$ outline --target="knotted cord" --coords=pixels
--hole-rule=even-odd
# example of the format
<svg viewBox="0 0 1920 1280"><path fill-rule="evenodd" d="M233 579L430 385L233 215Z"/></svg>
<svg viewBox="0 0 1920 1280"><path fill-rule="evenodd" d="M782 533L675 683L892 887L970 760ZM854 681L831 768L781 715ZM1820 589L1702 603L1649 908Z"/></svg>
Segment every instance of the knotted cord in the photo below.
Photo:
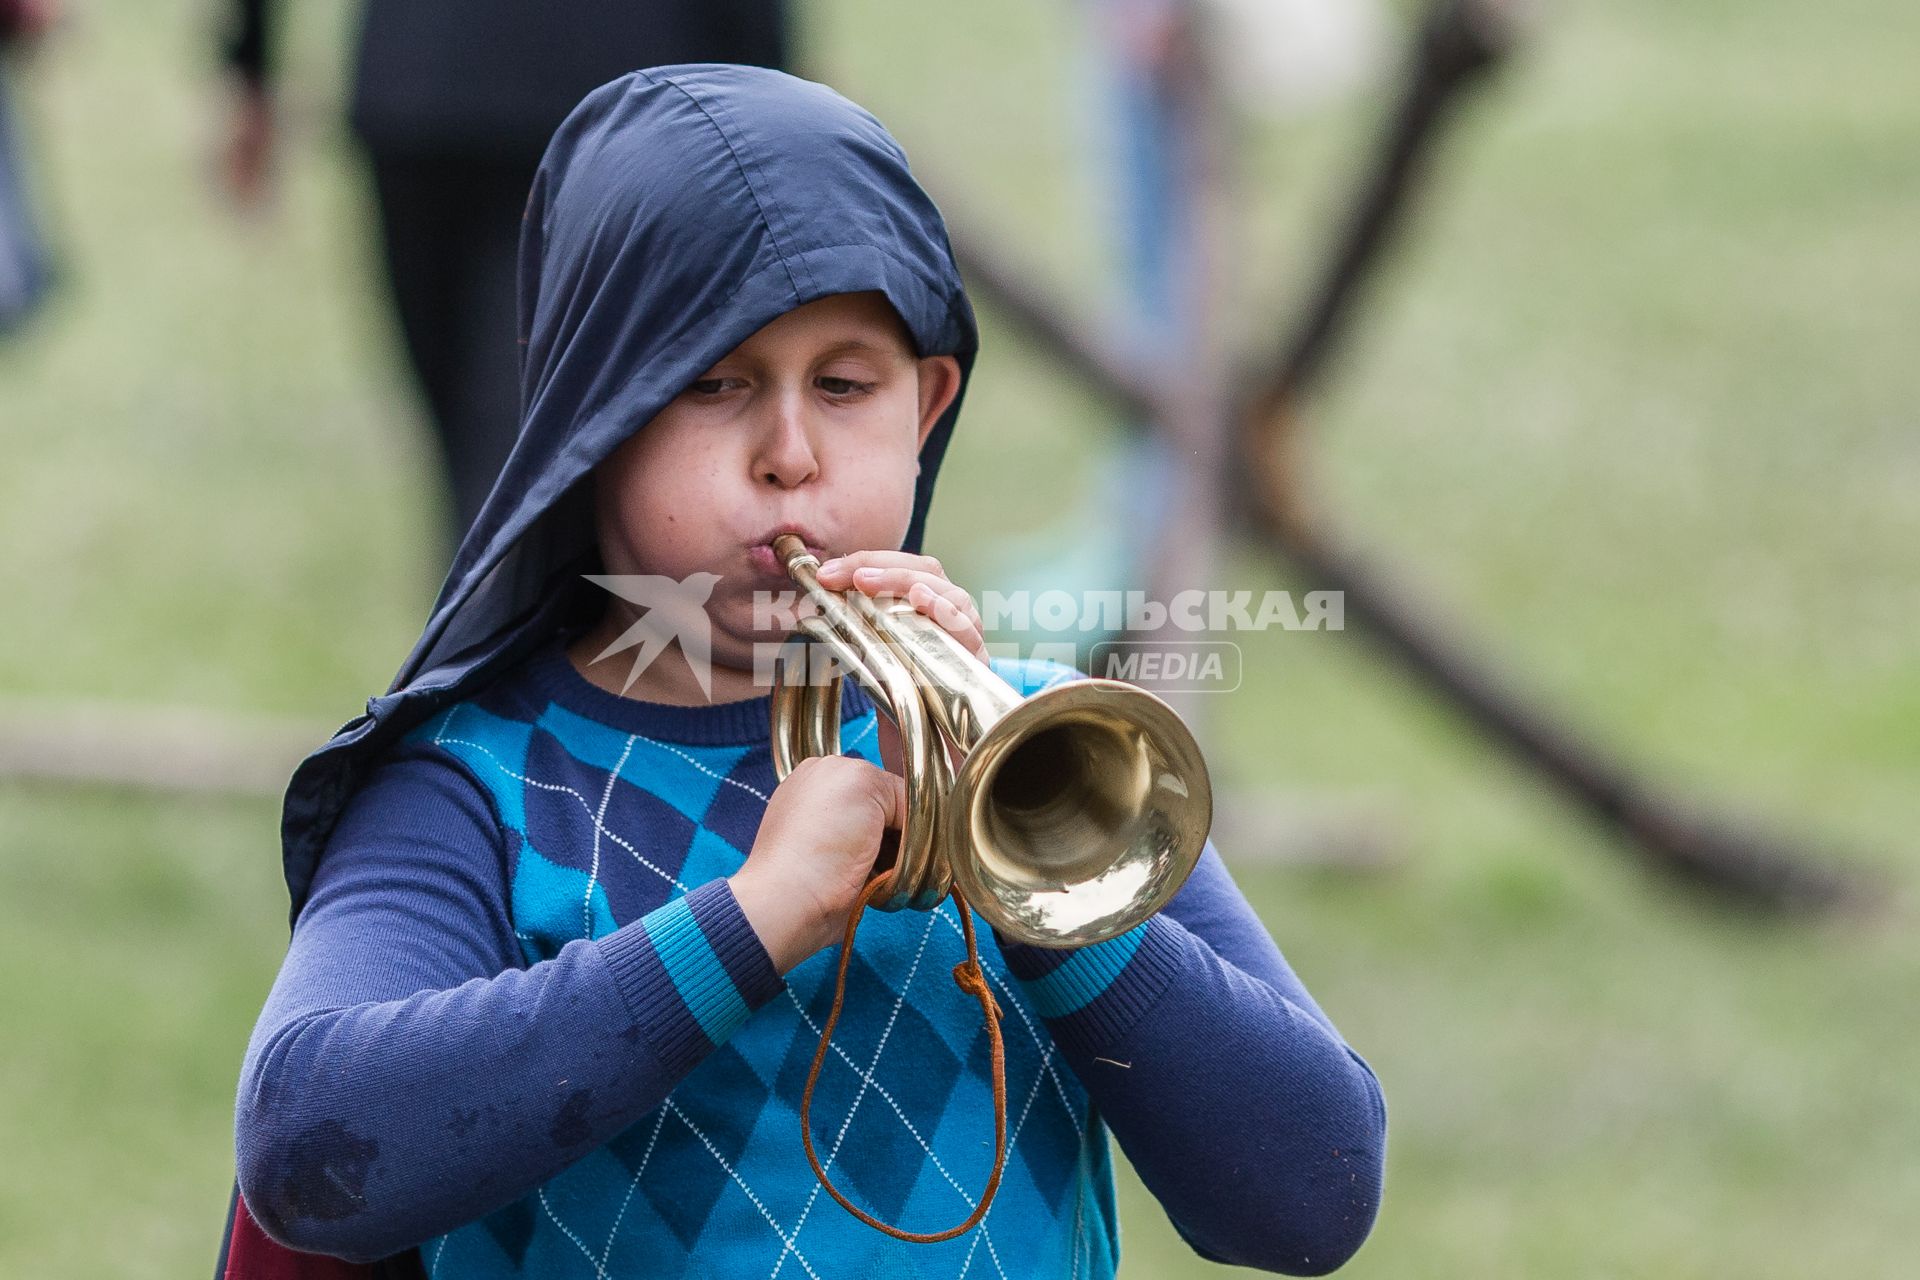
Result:
<svg viewBox="0 0 1920 1280"><path fill-rule="evenodd" d="M995 1195L1004 1168L1006 1141L1006 1097L1004 1051L1000 1022L1003 1014L990 990L980 965L971 913L957 886L948 895L959 912L968 957L952 969L955 985L979 1002L990 1043L995 1119L995 1156L992 1172L978 1203L963 1223L941 1232L918 1233L905 1231L881 1221L855 1205L833 1184L818 1158L811 1139L810 1114L813 1095L844 1000L846 977L858 926L868 906L892 892L893 876L890 870L873 879L847 920L836 976L834 996L807 1079L800 1108L803 1141L810 1164L822 1185L841 1206L870 1226L902 1240L917 1243L937 1243L966 1233L981 1221Z"/></svg>

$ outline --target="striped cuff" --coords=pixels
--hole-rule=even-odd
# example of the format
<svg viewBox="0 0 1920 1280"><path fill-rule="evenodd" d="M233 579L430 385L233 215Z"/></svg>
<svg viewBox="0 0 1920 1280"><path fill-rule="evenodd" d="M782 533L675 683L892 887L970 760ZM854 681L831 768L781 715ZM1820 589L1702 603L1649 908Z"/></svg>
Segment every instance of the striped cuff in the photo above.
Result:
<svg viewBox="0 0 1920 1280"><path fill-rule="evenodd" d="M728 880L718 878L672 900L597 941L625 1001L664 1065L680 1074L690 1070L786 986L766 950L739 907Z"/></svg>
<svg viewBox="0 0 1920 1280"><path fill-rule="evenodd" d="M1029 1000L1063 1046L1092 1054L1115 1046L1165 994L1182 962L1181 928L1157 914L1126 933L1094 945L1068 950L1033 947L996 936L1009 968Z"/></svg>

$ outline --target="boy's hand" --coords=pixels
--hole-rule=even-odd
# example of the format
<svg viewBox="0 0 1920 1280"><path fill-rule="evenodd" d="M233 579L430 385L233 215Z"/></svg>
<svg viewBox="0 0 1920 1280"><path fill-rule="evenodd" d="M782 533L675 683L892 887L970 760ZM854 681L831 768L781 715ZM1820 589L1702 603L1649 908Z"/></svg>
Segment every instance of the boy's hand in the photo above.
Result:
<svg viewBox="0 0 1920 1280"><path fill-rule="evenodd" d="M904 819L907 799L898 732L885 710L879 711L878 739L884 770L852 757L804 759L773 792L747 863L731 879L736 898L781 973L842 938L849 913L866 889L887 828L898 829ZM839 592L853 589L903 599L941 625L983 663L987 660L983 622L969 594L947 579L936 558L894 550L860 551L827 560L816 573L822 586Z"/></svg>
<svg viewBox="0 0 1920 1280"><path fill-rule="evenodd" d="M782 975L818 950L841 940L848 915L865 890L887 828L898 828L904 819L907 797L903 779L853 756L804 758L772 792L746 864L729 879L737 901Z"/></svg>
<svg viewBox="0 0 1920 1280"><path fill-rule="evenodd" d="M900 551L857 551L822 563L816 574L822 586L839 592L854 587L872 595L886 594L904 599L953 634L967 650L985 662L987 654L982 620L969 594L946 578L937 558Z"/></svg>
<svg viewBox="0 0 1920 1280"><path fill-rule="evenodd" d="M988 661L982 619L969 594L946 578L937 558L905 552L876 550L851 553L824 562L816 574L822 586L840 592L854 587L873 595L885 594L906 599L922 613L934 619L982 662ZM888 771L904 777L903 754L898 731L884 710L880 711L877 736L881 757ZM950 750L948 755L957 761L957 753Z"/></svg>

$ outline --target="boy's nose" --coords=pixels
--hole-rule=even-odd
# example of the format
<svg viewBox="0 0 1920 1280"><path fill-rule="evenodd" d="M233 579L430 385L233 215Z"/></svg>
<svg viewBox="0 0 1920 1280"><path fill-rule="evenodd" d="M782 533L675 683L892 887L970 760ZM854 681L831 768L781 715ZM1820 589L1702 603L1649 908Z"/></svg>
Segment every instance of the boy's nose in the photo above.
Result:
<svg viewBox="0 0 1920 1280"><path fill-rule="evenodd" d="M804 396L789 393L773 398L768 406L770 419L762 436L763 443L755 462L756 478L783 487L793 487L809 480L818 472L818 462L809 436Z"/></svg>

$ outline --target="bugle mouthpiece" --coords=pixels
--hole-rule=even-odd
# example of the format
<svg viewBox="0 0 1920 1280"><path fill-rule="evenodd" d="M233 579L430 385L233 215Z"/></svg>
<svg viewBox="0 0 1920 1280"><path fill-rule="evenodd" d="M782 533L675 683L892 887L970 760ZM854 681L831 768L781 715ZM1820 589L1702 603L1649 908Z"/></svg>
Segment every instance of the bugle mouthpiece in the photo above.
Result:
<svg viewBox="0 0 1920 1280"><path fill-rule="evenodd" d="M802 538L792 533L785 533L777 536L772 543L772 549L777 560L790 573L795 562L802 557L814 559L806 547Z"/></svg>

